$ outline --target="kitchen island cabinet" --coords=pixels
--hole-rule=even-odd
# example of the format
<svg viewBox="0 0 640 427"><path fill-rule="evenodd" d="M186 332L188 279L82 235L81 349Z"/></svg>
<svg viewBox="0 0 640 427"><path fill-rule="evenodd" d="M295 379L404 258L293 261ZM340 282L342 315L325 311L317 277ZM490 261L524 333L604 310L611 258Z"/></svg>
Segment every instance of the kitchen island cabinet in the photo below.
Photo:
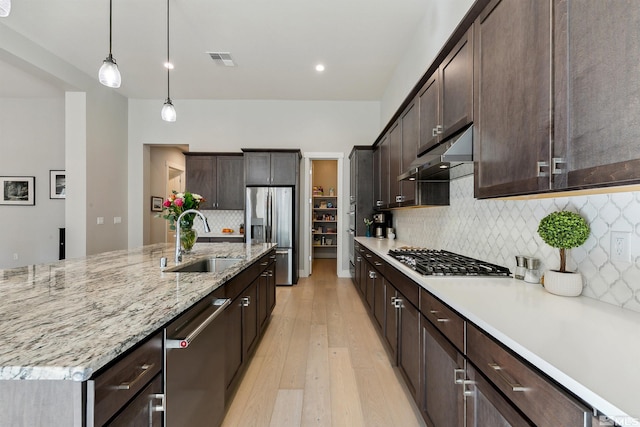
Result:
<svg viewBox="0 0 640 427"><path fill-rule="evenodd" d="M162 406L162 387L158 391L157 380L162 371L162 342L157 339L157 333L212 292L221 292L239 275L261 271L257 260L271 253L273 244L196 244L192 254L186 255L183 264L205 257L241 258L240 262L219 273L171 273L160 268L160 257L170 257L174 249L172 244L158 244L136 249L117 251L47 264L1 271L0 288L5 303L0 307L0 319L4 325L2 339L13 344L0 349L0 426L68 426L99 425L115 416L127 422L145 413L145 404L152 410Z"/></svg>
<svg viewBox="0 0 640 427"><path fill-rule="evenodd" d="M394 276L400 274L420 290L420 351L423 355L418 379L422 382L422 400L417 401L428 423L442 417L438 402L428 402L429 391L436 387L436 393L453 393L444 385L437 386L446 379L433 373L446 366L450 385L456 383L457 393L464 393L468 425L509 425L568 426L609 425L611 419L622 425L640 422L634 387L640 376L634 355L640 352L640 345L635 338L640 327L640 314L585 297L565 298L548 293L541 286L510 278L452 277L423 276L388 255L388 250L406 245L403 241L357 237L357 244L383 261L386 282L399 284L398 296L412 293L412 289ZM630 348L624 352L613 351L608 345L593 346L592 336L605 336L613 342L622 342ZM461 404L446 399L448 411Z"/></svg>

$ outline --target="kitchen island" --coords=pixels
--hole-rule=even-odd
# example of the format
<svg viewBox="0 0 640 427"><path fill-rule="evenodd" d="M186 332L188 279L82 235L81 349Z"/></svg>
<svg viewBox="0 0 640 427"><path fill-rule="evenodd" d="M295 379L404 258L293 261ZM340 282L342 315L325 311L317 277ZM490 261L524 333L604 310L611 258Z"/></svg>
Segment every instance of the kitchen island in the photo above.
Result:
<svg viewBox="0 0 640 427"><path fill-rule="evenodd" d="M246 245L242 243L196 244L192 253L184 256L183 264L204 257L241 258L240 262L219 273L169 273L160 268L161 257L169 258L168 267L173 267L173 244L158 244L130 250L117 251L79 258L0 271L0 294L2 298L0 313L2 347L0 351L0 405L20 406L20 402L11 402L11 392L17 383L45 382L68 385L72 393L84 393L75 384L84 382L103 369L130 349L159 331L171 321L244 270L272 249L272 244ZM0 425L10 422L10 408L2 407L3 415ZM67 410L80 413L84 410L77 405Z"/></svg>
<svg viewBox="0 0 640 427"><path fill-rule="evenodd" d="M457 312L462 317L547 376L586 403L588 407L598 410L596 419L601 422L608 416L622 426L640 425L640 404L636 387L640 379L640 365L637 360L640 349L638 334L640 330L640 313L627 310L586 297L561 297L546 292L541 285L528 283L511 278L423 276L387 254L390 249L404 246L403 242L384 239L357 237L356 241Z"/></svg>

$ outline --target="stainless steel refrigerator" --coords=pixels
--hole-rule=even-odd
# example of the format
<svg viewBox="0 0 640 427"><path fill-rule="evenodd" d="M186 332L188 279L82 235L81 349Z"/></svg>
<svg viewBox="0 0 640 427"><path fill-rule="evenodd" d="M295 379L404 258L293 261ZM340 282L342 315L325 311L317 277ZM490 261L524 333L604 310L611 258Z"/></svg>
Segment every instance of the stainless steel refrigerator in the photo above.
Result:
<svg viewBox="0 0 640 427"><path fill-rule="evenodd" d="M276 243L276 285L292 285L294 281L295 231L294 226L294 200L293 187L246 187L246 206L245 206L247 242L256 243Z"/></svg>

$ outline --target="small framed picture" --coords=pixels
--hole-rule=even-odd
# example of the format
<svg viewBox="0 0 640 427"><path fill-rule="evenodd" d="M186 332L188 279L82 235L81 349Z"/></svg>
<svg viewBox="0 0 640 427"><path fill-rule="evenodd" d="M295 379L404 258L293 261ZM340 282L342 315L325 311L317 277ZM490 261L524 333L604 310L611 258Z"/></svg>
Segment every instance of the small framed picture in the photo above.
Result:
<svg viewBox="0 0 640 427"><path fill-rule="evenodd" d="M66 176L64 170L50 170L50 199L66 199Z"/></svg>
<svg viewBox="0 0 640 427"><path fill-rule="evenodd" d="M6 176L4 177L0 177L0 184L1 190L0 205L35 205L35 176L19 177L12 177Z"/></svg>
<svg viewBox="0 0 640 427"><path fill-rule="evenodd" d="M163 198L161 197L152 196L151 199L151 211L156 212L162 212L163 208Z"/></svg>

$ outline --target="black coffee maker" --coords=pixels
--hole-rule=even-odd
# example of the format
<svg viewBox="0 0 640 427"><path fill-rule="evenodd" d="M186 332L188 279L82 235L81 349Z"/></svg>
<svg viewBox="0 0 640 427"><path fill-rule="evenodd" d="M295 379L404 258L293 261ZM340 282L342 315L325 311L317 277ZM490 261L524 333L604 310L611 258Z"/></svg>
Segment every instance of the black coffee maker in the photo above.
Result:
<svg viewBox="0 0 640 427"><path fill-rule="evenodd" d="M378 238L382 239L387 237L387 228L391 227L391 214L383 212L373 214L374 232L374 236Z"/></svg>

